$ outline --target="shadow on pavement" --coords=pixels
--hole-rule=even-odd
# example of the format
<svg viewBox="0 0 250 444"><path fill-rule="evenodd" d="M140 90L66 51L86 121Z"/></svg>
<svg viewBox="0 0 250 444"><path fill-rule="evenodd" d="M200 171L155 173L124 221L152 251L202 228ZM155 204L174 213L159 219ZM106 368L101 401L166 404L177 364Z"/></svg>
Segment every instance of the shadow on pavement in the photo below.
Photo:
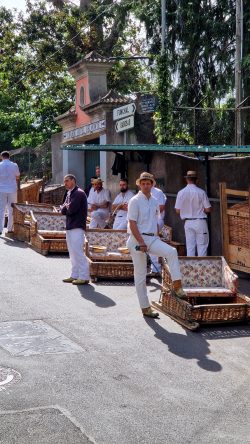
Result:
<svg viewBox="0 0 250 444"><path fill-rule="evenodd" d="M96 282L95 283L96 286L134 286L134 281L132 280L122 280L124 281L118 280L113 280L109 279L111 280L99 280Z"/></svg>
<svg viewBox="0 0 250 444"><path fill-rule="evenodd" d="M249 274L243 273L238 273L239 277L239 291L245 295L250 297L250 279Z"/></svg>
<svg viewBox="0 0 250 444"><path fill-rule="evenodd" d="M162 287L161 284L156 281L149 281L151 282L147 282L147 286L149 293L154 293L158 291L158 292L161 292ZM159 297L160 297L160 293L159 293Z"/></svg>
<svg viewBox="0 0 250 444"><path fill-rule="evenodd" d="M97 306L102 308L106 308L111 307L116 305L116 304L113 300L101 293L96 291L94 287L90 285L84 285L82 286L78 286L78 289L80 293L83 298L92 302Z"/></svg>
<svg viewBox="0 0 250 444"><path fill-rule="evenodd" d="M207 356L210 352L209 346L205 338L198 333L194 333L186 330L186 335L177 333L173 333L169 332L162 327L154 320L145 318L145 321L148 325L155 333L155 337L168 346L169 351L174 354L184 359L194 359L197 361L197 365L204 370L212 372L218 372L222 370L222 366L216 361L209 359Z"/></svg>
<svg viewBox="0 0 250 444"><path fill-rule="evenodd" d="M8 246L20 248L25 249L30 247L24 242L18 241L7 237L1 236L0 235L0 239L3 239L4 241Z"/></svg>
<svg viewBox="0 0 250 444"><path fill-rule="evenodd" d="M250 326L248 325L244 325L230 324L232 325L224 326L203 326L201 331L199 333L203 338L211 340L222 339L229 339L246 337L250 337Z"/></svg>

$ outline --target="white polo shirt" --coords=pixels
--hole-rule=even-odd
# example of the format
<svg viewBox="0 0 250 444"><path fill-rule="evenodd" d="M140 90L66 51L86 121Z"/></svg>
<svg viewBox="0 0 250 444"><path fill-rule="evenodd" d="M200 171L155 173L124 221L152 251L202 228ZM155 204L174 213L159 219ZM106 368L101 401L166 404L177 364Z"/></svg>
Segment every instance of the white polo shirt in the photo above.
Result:
<svg viewBox="0 0 250 444"><path fill-rule="evenodd" d="M178 192L175 205L175 209L180 210L180 215L181 219L202 219L207 218L207 214L204 212L204 208L210 208L211 206L209 200L205 191L198 187L194 184L188 184L187 186Z"/></svg>
<svg viewBox="0 0 250 444"><path fill-rule="evenodd" d="M14 193L17 191L17 187L16 178L20 176L20 172L17 164L13 162L8 159L5 159L0 162L0 192L5 193Z"/></svg>
<svg viewBox="0 0 250 444"><path fill-rule="evenodd" d="M163 192L163 191L155 187L152 187L151 192L152 196L155 197L159 205L165 205L167 198ZM165 217L165 211L162 211L160 214L159 218L162 219L166 218Z"/></svg>
<svg viewBox="0 0 250 444"><path fill-rule="evenodd" d="M129 201L128 208L128 220L136 221L138 229L140 233L153 233L157 236L158 228L157 223L160 211L158 201L152 196L148 199L140 190L137 195L136 195ZM130 227L128 225L128 232L131 233Z"/></svg>
<svg viewBox="0 0 250 444"><path fill-rule="evenodd" d="M128 203L133 196L134 198L134 193L131 191L129 190L125 193L120 192L116 197L113 203L113 205L116 205ZM117 217L127 217L127 211L121 209L116 212Z"/></svg>
<svg viewBox="0 0 250 444"><path fill-rule="evenodd" d="M97 204L98 205L99 205L105 202L111 202L111 195L109 190L102 188L103 189L99 192L95 191L91 193L90 194L88 198L88 204L93 205Z"/></svg>

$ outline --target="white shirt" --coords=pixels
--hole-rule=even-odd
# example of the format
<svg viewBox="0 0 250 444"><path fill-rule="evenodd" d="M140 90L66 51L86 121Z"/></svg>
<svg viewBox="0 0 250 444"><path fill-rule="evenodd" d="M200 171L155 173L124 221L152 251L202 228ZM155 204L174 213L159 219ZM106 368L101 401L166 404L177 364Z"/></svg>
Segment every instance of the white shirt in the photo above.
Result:
<svg viewBox="0 0 250 444"><path fill-rule="evenodd" d="M130 199L134 196L134 193L131 191L129 190L125 193L120 192L116 197L113 203L113 205L116 205L128 203ZM127 217L127 211L121 209L116 212L117 217Z"/></svg>
<svg viewBox="0 0 250 444"><path fill-rule="evenodd" d="M198 187L194 184L188 184L187 186L178 192L175 205L175 209L180 210L180 215L181 219L190 219L194 218L200 219L207 218L207 214L204 212L204 208L210 208L211 206L209 200L205 191Z"/></svg>
<svg viewBox="0 0 250 444"><path fill-rule="evenodd" d="M102 190L98 192L97 191L93 191L95 192L89 194L88 200L88 204L93 205L97 204L98 205L99 205L105 202L111 202L111 195L109 190L102 188Z"/></svg>
<svg viewBox="0 0 250 444"><path fill-rule="evenodd" d="M156 199L159 205L165 205L166 201L167 201L167 197L165 195L162 190L158 189L159 188L152 187L151 192L152 196ZM166 218L165 217L165 211L163 210L164 211L160 212L159 218L162 219Z"/></svg>
<svg viewBox="0 0 250 444"><path fill-rule="evenodd" d="M7 193L14 193L17 191L17 187L16 178L20 176L20 172L17 164L13 162L8 159L4 159L0 164L0 192Z"/></svg>
<svg viewBox="0 0 250 444"><path fill-rule="evenodd" d="M158 201L152 196L148 199L140 190L137 195L136 195L129 201L128 208L128 220L136 221L138 229L140 233L153 233L157 235L158 229L157 223L160 211ZM128 225L128 232L131 233L130 227Z"/></svg>
<svg viewBox="0 0 250 444"><path fill-rule="evenodd" d="M92 195L95 191L93 186L92 186L89 192L88 199L90 198L90 200Z"/></svg>

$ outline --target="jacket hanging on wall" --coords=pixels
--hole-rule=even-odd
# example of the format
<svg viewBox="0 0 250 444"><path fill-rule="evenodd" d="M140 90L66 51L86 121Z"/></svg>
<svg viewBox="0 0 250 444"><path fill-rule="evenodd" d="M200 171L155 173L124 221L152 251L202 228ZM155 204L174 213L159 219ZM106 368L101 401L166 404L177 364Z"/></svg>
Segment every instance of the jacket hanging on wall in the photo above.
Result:
<svg viewBox="0 0 250 444"><path fill-rule="evenodd" d="M115 159L112 168L112 174L115 175L121 174L121 177L126 177L126 169L125 156L121 154L117 153L116 154Z"/></svg>

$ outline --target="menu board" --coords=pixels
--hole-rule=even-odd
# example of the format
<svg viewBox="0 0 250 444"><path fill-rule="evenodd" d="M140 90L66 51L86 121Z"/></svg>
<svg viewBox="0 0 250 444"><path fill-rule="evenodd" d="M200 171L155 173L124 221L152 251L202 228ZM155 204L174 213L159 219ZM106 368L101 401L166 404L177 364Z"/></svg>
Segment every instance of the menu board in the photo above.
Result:
<svg viewBox="0 0 250 444"><path fill-rule="evenodd" d="M143 114L147 113L151 113L155 112L157 105L157 101L156 96L150 94L147 94L140 96L139 101L140 112Z"/></svg>

